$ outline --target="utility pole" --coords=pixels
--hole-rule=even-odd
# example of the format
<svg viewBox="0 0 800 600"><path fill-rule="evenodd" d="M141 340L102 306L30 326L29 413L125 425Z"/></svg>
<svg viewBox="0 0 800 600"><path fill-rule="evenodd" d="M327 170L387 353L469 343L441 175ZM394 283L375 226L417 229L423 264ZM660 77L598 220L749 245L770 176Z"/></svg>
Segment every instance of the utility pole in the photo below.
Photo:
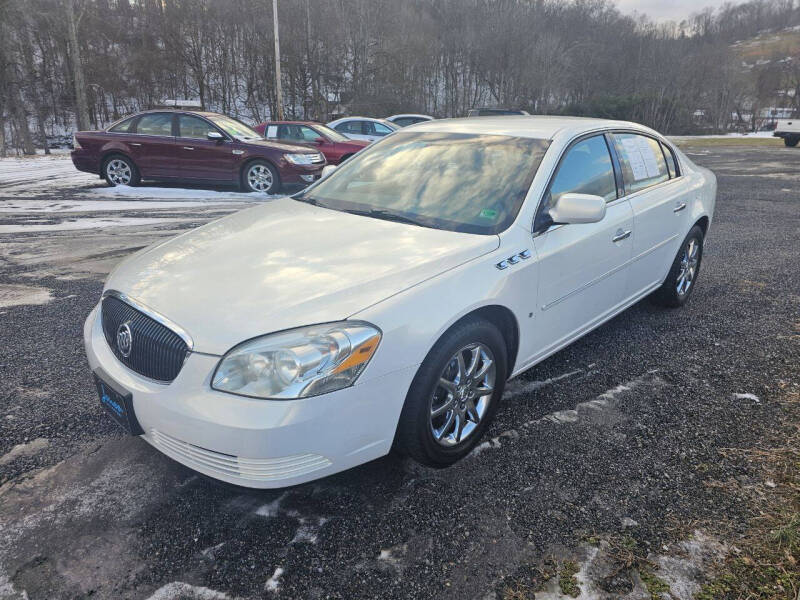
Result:
<svg viewBox="0 0 800 600"><path fill-rule="evenodd" d="M275 49L275 66L276 88L277 116L277 120L283 120L284 116L283 113L281 79L280 54L279 27L278 18L277 0L273 0L274 39Z"/></svg>

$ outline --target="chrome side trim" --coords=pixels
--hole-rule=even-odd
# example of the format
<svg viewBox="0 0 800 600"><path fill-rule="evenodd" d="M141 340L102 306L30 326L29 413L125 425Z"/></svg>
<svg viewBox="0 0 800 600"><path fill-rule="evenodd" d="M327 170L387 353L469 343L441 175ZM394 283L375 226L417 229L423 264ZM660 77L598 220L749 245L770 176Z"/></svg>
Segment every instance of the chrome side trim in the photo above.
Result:
<svg viewBox="0 0 800 600"><path fill-rule="evenodd" d="M186 344L189 352L193 351L193 340L189 333L178 324L142 303L117 290L109 289L103 292L101 299L108 296L112 296L129 305L176 333Z"/></svg>
<svg viewBox="0 0 800 600"><path fill-rule="evenodd" d="M579 287L573 290L567 294L547 304L543 305L541 310L545 311L580 292L581 292L608 277L618 272L629 265L631 261L629 260L614 268Z"/></svg>
<svg viewBox="0 0 800 600"><path fill-rule="evenodd" d="M679 237L677 233L669 238L648 249L587 283L573 290L567 294L547 304L543 305L541 310L545 311L559 303L580 292L592 286L622 269L643 258Z"/></svg>

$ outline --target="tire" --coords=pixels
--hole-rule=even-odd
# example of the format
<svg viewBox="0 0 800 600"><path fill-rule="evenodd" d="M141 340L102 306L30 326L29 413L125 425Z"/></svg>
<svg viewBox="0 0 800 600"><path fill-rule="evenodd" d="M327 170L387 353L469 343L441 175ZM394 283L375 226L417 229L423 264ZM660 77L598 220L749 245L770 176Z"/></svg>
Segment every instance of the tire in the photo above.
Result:
<svg viewBox="0 0 800 600"><path fill-rule="evenodd" d="M668 307L679 307L687 302L695 286L700 270L702 260L704 236L702 229L696 224L690 231L682 243L674 260L666 279L662 285L651 297L656 304Z"/></svg>
<svg viewBox="0 0 800 600"><path fill-rule="evenodd" d="M280 178L275 167L266 161L262 160L256 160L247 164L242 172L241 181L241 187L244 192L256 192L268 194L275 194L279 192L281 188Z"/></svg>
<svg viewBox="0 0 800 600"><path fill-rule="evenodd" d="M787 136L783 138L783 139L785 146L790 147L796 147L798 143L799 141L800 143L800 136Z"/></svg>
<svg viewBox="0 0 800 600"><path fill-rule="evenodd" d="M110 187L115 187L121 185L135 186L139 184L141 180L138 169L131 159L123 155L111 155L103 161L102 175Z"/></svg>
<svg viewBox="0 0 800 600"><path fill-rule="evenodd" d="M496 412L504 390L507 374L507 349L502 333L491 323L481 318L470 318L455 325L435 345L428 354L416 374L408 392L400 418L394 444L395 450L423 464L434 467L445 467L467 455L481 438ZM449 381L447 387L439 381ZM485 395L480 395L480 390L488 391ZM459 353L463 362L459 365Z"/></svg>

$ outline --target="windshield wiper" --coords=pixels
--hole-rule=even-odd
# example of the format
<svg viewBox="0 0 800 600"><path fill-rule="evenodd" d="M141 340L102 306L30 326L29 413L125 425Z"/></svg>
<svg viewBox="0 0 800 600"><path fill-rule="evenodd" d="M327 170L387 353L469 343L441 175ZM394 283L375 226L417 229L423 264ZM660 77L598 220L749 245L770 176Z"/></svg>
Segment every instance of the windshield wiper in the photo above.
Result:
<svg viewBox="0 0 800 600"><path fill-rule="evenodd" d="M382 209L356 210L358 209L343 209L343 211L352 214L371 217L385 220L414 225L422 227L429 227L429 226L413 218L405 216Z"/></svg>

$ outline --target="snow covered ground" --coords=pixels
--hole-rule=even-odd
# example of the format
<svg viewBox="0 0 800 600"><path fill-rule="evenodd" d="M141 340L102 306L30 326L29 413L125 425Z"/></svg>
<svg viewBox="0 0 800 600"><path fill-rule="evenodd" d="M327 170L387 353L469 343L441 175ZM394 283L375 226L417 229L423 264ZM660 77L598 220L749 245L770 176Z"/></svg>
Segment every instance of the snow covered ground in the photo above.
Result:
<svg viewBox="0 0 800 600"><path fill-rule="evenodd" d="M725 138L729 139L734 138L770 138L774 137L772 131L758 131L760 132L738 133L733 133L709 135L672 136L668 136L674 140L710 139L721 139Z"/></svg>

